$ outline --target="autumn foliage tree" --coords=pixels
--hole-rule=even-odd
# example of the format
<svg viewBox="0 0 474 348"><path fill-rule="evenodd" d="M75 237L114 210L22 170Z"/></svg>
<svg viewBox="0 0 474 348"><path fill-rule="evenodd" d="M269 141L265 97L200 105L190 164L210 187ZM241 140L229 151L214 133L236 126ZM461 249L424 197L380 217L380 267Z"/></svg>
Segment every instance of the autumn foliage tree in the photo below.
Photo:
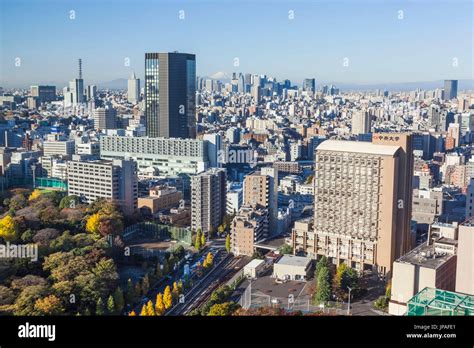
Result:
<svg viewBox="0 0 474 348"><path fill-rule="evenodd" d="M38 199L41 195L41 191L38 189L34 189L36 190L33 190L28 199L28 201L32 201Z"/></svg>
<svg viewBox="0 0 474 348"><path fill-rule="evenodd" d="M157 296L155 304L155 311L156 315L163 315L166 309L165 306L162 293L158 293Z"/></svg>
<svg viewBox="0 0 474 348"><path fill-rule="evenodd" d="M163 301L165 306L165 309L169 309L172 305L172 300L173 302L172 296L171 289L169 285L165 288L165 289L163 297Z"/></svg>
<svg viewBox="0 0 474 348"><path fill-rule="evenodd" d="M2 219L0 221L0 237L4 239L6 241L13 241L17 239L18 235L18 226L14 218L9 215L7 215Z"/></svg>
<svg viewBox="0 0 474 348"><path fill-rule="evenodd" d="M35 301L34 309L40 313L38 314L45 315L58 315L63 313L64 312L64 308L61 301L57 296L54 295L50 295L43 298L40 298Z"/></svg>
<svg viewBox="0 0 474 348"><path fill-rule="evenodd" d="M96 214L92 214L87 220L86 227L87 232L91 233L92 234L97 235L99 234L100 218L100 214L98 213L94 213Z"/></svg>

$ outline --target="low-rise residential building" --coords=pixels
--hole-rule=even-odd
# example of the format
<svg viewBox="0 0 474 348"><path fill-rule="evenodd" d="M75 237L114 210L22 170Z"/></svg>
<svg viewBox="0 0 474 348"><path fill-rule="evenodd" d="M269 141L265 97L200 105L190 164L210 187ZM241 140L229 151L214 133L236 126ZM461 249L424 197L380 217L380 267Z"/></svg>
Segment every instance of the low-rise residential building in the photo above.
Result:
<svg viewBox="0 0 474 348"><path fill-rule="evenodd" d="M158 186L153 188L149 191L149 196L145 197L138 197L138 209L146 212L150 214L154 214L161 210L168 209L177 206L182 199L184 195L174 187L162 186Z"/></svg>
<svg viewBox="0 0 474 348"><path fill-rule="evenodd" d="M312 274L312 259L308 257L304 257L292 255L283 255L278 262L275 263L273 267L273 277L280 280L289 280L306 281Z"/></svg>

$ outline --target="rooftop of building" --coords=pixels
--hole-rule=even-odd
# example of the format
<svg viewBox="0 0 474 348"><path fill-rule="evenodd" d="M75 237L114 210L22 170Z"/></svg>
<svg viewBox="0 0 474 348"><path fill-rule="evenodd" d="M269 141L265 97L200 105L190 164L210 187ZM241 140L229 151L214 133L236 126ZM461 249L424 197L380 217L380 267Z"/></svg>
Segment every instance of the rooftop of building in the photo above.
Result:
<svg viewBox="0 0 474 348"><path fill-rule="evenodd" d="M282 265L297 266L302 267L306 267L312 260L311 258L299 256L291 255L283 255L281 259L277 262L277 264Z"/></svg>
<svg viewBox="0 0 474 348"><path fill-rule="evenodd" d="M318 145L317 150L322 150L340 152L371 154L394 156L400 147L399 146L385 145L374 144L369 142L350 141L338 140L327 140Z"/></svg>
<svg viewBox="0 0 474 348"><path fill-rule="evenodd" d="M455 255L444 253L436 253L434 245L422 244L420 245L398 259L396 262L405 263L416 265L428 268L436 269L441 266ZM442 238L438 240L437 239L436 243L441 243L455 245L457 241L451 240L447 238Z"/></svg>
<svg viewBox="0 0 474 348"><path fill-rule="evenodd" d="M254 259L249 262L249 263L245 265L246 269L247 267L250 268L255 268L259 266L265 262L264 260L260 259Z"/></svg>
<svg viewBox="0 0 474 348"><path fill-rule="evenodd" d="M467 220L462 223L461 222L461 226L465 226L472 227L474 226L474 217L472 218L471 218Z"/></svg>

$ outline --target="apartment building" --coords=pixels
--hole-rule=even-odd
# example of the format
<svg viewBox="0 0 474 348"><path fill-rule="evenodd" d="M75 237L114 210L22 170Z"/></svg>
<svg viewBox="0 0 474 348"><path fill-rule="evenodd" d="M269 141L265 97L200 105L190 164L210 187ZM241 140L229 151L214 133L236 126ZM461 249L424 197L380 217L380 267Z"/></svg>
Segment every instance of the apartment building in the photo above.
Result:
<svg viewBox="0 0 474 348"><path fill-rule="evenodd" d="M83 161L79 160L79 156L75 155L72 161L68 161L68 195L77 195L86 203L91 203L97 199L102 198L109 199L117 203L122 209L125 214L130 215L137 209L138 188L136 168L136 162L129 160L118 160L108 161L104 160L88 161Z"/></svg>
<svg viewBox="0 0 474 348"><path fill-rule="evenodd" d="M266 239L268 232L268 210L264 208L257 208L250 206L242 206L232 222L231 229L231 252L236 256L243 255L252 256L255 250L255 244Z"/></svg>
<svg viewBox="0 0 474 348"><path fill-rule="evenodd" d="M272 167L260 168L260 171L256 171L245 176L243 187L243 204L257 208L264 208L268 209L269 217L269 234L267 237L274 235L277 231L276 226L278 211L278 170Z"/></svg>
<svg viewBox="0 0 474 348"><path fill-rule="evenodd" d="M226 173L225 169L211 168L206 171L192 177L191 180L191 228L195 231L199 229L206 234L211 230L217 231L218 226L221 224L226 211Z"/></svg>

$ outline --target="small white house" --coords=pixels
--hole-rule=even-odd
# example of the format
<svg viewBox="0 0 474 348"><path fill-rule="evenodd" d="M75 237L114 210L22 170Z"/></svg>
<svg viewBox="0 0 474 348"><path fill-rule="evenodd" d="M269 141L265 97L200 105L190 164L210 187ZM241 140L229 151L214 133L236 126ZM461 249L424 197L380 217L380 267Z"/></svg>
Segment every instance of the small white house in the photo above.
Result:
<svg viewBox="0 0 474 348"><path fill-rule="evenodd" d="M257 278L260 273L263 269L265 265L265 261L260 259L253 259L253 260L248 263L248 264L244 266L243 271L243 275L252 278Z"/></svg>
<svg viewBox="0 0 474 348"><path fill-rule="evenodd" d="M312 264L312 259L305 257L290 255L284 255L278 262L274 264L273 277L282 280L293 280L306 281L311 272Z"/></svg>

